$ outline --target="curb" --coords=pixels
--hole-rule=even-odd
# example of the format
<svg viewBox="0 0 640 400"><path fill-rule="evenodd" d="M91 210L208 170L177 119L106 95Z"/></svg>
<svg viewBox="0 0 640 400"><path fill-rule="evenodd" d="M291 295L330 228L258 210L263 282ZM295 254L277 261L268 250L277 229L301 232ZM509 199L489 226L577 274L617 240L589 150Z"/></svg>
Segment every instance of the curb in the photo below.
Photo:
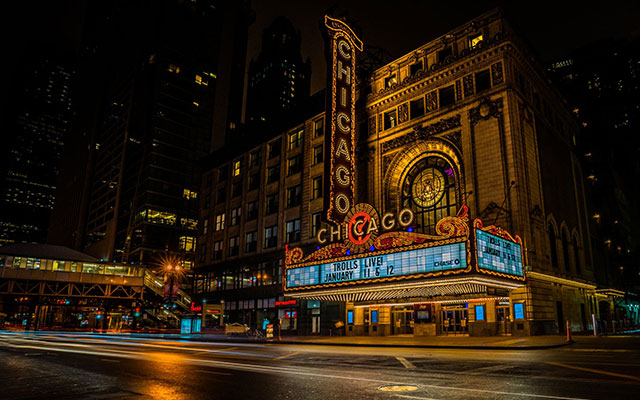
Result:
<svg viewBox="0 0 640 400"><path fill-rule="evenodd" d="M297 345L331 346L356 347L400 348L414 348L437 349L458 349L481 350L538 350L558 348L567 346L576 342L572 341L559 344L531 346L491 346L475 345L471 346L451 345L421 345L399 344L383 344L347 343L308 342L290 341L253 341L250 343L267 343L274 344Z"/></svg>

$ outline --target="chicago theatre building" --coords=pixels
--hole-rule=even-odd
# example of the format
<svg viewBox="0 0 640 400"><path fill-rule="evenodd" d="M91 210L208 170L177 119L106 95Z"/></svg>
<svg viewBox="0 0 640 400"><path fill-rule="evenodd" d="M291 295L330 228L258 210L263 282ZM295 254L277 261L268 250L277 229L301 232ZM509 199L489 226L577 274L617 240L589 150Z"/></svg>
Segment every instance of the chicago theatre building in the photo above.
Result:
<svg viewBox="0 0 640 400"><path fill-rule="evenodd" d="M260 328L278 320L284 333L366 335L531 335L562 332L567 319L574 331L592 329L592 318L610 318L596 285L582 172L572 147L579 128L569 109L551 86L527 48L496 9L363 76L359 75L358 54L365 45L345 22L325 16L328 74L326 110L245 148L227 149L208 158L203 176L197 274L194 285L197 297L224 310L217 323L237 322Z"/></svg>

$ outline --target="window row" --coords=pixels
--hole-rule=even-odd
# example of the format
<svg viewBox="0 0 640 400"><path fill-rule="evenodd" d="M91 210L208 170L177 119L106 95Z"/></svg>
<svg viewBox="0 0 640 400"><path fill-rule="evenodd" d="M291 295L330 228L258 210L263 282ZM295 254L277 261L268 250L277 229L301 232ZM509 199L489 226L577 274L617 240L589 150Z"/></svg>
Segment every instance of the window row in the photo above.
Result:
<svg viewBox="0 0 640 400"><path fill-rule="evenodd" d="M228 290L271 285L281 284L282 270L282 265L280 260L262 262L256 265L245 266L220 272L213 272L202 275L196 278L195 286L198 293L208 293L220 290ZM275 297L268 304L265 298L264 304L260 304L266 306L275 307Z"/></svg>
<svg viewBox="0 0 640 400"><path fill-rule="evenodd" d="M288 135L288 150L293 150L302 146L304 135L304 130L303 128ZM267 159L271 159L280 156L282 143L280 138L267 144ZM314 130L313 138L321 137L324 133L324 119L319 119L313 122ZM259 166L260 162L260 150L256 150L249 153L249 169ZM242 160L239 159L232 162L232 176L235 177L240 175L242 171ZM228 177L228 166L225 165L218 168L218 183L226 181ZM316 153L322 153L321 146L319 151L314 147L314 164L322 161L322 156L316 156ZM210 173L206 179L207 188L211 186L212 176ZM319 161L315 161L319 158Z"/></svg>
<svg viewBox="0 0 640 400"><path fill-rule="evenodd" d="M446 46L436 52L436 63L442 63L448 58L453 56L453 46ZM467 45L469 49L475 49L479 47L483 40L483 35L480 33L476 33L467 37ZM409 76L413 76L420 71L425 69L425 59L419 59L410 65L409 66ZM398 83L398 77L397 73L394 73L384 79L384 87L390 87L393 85Z"/></svg>
<svg viewBox="0 0 640 400"><path fill-rule="evenodd" d="M298 155L287 159L287 176L301 172L303 164L302 155ZM271 184L280 180L280 165L276 165L267 168L266 177L266 184ZM260 178L259 173L253 173L248 178L248 190L250 191L258 189L260 185ZM313 165L323 162L323 146L319 145L313 149ZM231 198L242 196L242 181L237 181L232 183L231 188ZM227 198L227 187L222 187L218 189L216 196L216 204L223 204ZM211 198L210 195L206 195L204 201L203 207L208 209Z"/></svg>
<svg viewBox="0 0 640 400"><path fill-rule="evenodd" d="M298 218L286 222L285 227L285 243L291 243L301 241L301 220ZM264 228L264 237L263 248L266 249L277 247L278 229L278 224ZM248 253L257 251L258 240L257 231L251 231L245 234L244 247L244 252ZM239 234L228 239L227 256L234 256L238 255L241 244ZM321 213L319 212L311 215L311 237L315 237L321 226ZM223 254L223 240L218 240L213 243L211 257L214 261L221 259ZM194 238L184 238L186 247L191 251L195 250L195 243ZM216 217L216 227L220 226L224 227L224 214L221 214ZM206 244L203 244L201 251L201 261L205 262L207 255L207 251ZM181 245L183 239L181 237Z"/></svg>
<svg viewBox="0 0 640 400"><path fill-rule="evenodd" d="M381 130L385 130L393 128L399 124L423 116L427 112L448 106L456 103L456 101L462 99L462 93L456 93L456 85L453 84L428 93L424 96L408 102L408 109L406 103L383 114L383 118ZM491 80L490 69L486 69L463 78L464 85L458 85L458 90L464 92L464 97L480 93L491 88L492 84Z"/></svg>

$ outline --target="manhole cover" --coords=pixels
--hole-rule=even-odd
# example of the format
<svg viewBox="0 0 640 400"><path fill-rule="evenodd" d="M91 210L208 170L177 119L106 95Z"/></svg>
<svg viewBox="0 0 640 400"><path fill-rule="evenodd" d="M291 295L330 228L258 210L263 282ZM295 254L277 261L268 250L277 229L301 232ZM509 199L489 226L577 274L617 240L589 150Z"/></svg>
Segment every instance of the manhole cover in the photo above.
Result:
<svg viewBox="0 0 640 400"><path fill-rule="evenodd" d="M417 386L413 385L384 385L379 387L378 386L378 390L383 391L398 392L415 391L419 389Z"/></svg>

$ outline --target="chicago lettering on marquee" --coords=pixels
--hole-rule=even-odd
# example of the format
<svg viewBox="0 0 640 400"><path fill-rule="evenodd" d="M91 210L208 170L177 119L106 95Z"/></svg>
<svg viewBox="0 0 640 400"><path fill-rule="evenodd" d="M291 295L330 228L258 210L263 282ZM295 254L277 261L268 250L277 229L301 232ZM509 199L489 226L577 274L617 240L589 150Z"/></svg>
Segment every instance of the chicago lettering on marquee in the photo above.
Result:
<svg viewBox="0 0 640 400"><path fill-rule="evenodd" d="M329 94L327 100L327 111L325 117L325 126L330 128L325 136L325 187L328 192L324 197L327 221L337 224L341 223L354 204L355 158L355 107L356 81L355 77L357 52L363 50L363 44L350 27L343 21L325 16L324 23L326 28L327 38L328 82Z"/></svg>
<svg viewBox="0 0 640 400"><path fill-rule="evenodd" d="M396 215L393 213L387 212L380 218L378 213L373 206L366 203L359 203L354 206L345 217L343 223L318 230L316 237L318 244L325 244L340 241L344 241L345 245L352 250L358 252L369 249L380 233L395 230L406 229L414 222L414 212L409 208L404 208Z"/></svg>

